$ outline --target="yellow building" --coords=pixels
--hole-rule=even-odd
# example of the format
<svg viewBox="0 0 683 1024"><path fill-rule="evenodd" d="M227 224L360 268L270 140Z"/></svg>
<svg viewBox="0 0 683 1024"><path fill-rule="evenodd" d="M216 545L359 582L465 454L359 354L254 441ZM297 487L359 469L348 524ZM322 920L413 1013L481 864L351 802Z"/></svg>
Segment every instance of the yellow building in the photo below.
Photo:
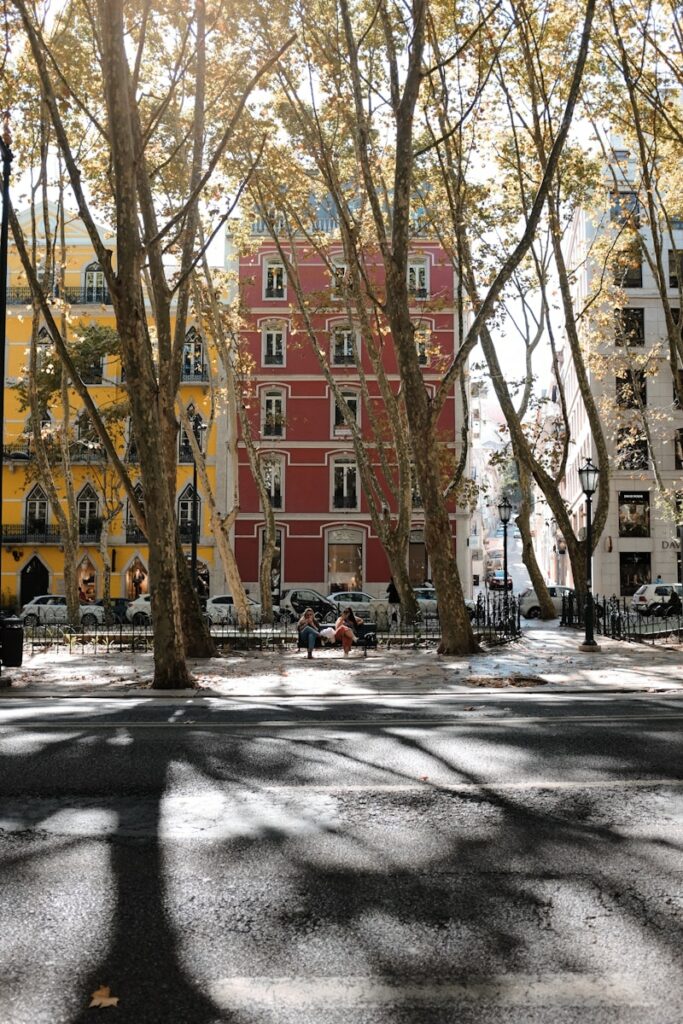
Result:
<svg viewBox="0 0 683 1024"><path fill-rule="evenodd" d="M27 408L22 409L17 384L27 373L32 322L29 288L17 253L11 243L8 257L6 362L0 601L4 609L19 609L38 594L64 594L63 556L58 521L34 457L35 445ZM108 524L107 546L112 564L111 598L132 598L148 590L148 561L146 541L133 519L122 487L93 435L79 396L71 389L69 446L80 533L78 583L89 602L103 597L103 561L100 548L103 522L117 508ZM91 243L81 221L74 213L65 219L66 252L64 282L61 297L58 287L50 287L50 295L67 300L71 340L90 325L115 328L114 313L101 269L95 261ZM181 400L194 408L198 427L209 420L209 368L206 344L195 327L189 327L183 357ZM90 364L84 377L99 411L126 405L126 384L118 355L105 355ZM189 558L193 531L193 457L187 437L181 430L178 449L177 508L182 540ZM199 591L208 593L208 574L214 551L208 520L198 487L197 562ZM126 415L111 430L121 454L142 498L135 444ZM63 410L59 390L41 414L47 436L62 423ZM201 430L197 432L206 455L208 477L213 487L216 478L214 431ZM50 337L43 327L38 338L38 365L47 370L55 357ZM52 471L61 501L65 500L63 463L55 462ZM31 216L28 210L18 216L28 242L31 236ZM44 244L42 210L36 214L38 252ZM108 248L115 249L113 237L104 230L100 232ZM54 226L57 207L48 211ZM62 304L54 306L58 324Z"/></svg>

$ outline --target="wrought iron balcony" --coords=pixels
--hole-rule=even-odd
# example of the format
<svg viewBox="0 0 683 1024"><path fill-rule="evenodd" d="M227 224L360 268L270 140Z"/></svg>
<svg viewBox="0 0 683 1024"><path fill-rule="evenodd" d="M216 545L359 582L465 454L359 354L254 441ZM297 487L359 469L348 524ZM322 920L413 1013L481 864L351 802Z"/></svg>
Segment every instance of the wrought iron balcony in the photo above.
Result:
<svg viewBox="0 0 683 1024"><path fill-rule="evenodd" d="M83 305L100 304L111 305L111 298L107 289L95 288L80 288L66 287L59 292L59 289L54 289L48 297L52 299L62 299L70 304ZM6 289L6 300L8 305L28 305L32 303L32 293L30 287L26 286L18 287L14 286Z"/></svg>
<svg viewBox="0 0 683 1024"><path fill-rule="evenodd" d="M27 461L35 457L29 439L22 441L12 442L3 446L3 455L4 459L10 462L20 462Z"/></svg>
<svg viewBox="0 0 683 1024"><path fill-rule="evenodd" d="M102 529L102 521L98 518L83 520L79 522L79 539L81 543L96 543L100 540Z"/></svg>
<svg viewBox="0 0 683 1024"><path fill-rule="evenodd" d="M59 526L46 524L45 520L35 520L22 524L2 524L2 544L61 544L61 534Z"/></svg>
<svg viewBox="0 0 683 1024"><path fill-rule="evenodd" d="M137 524L133 522L126 522L126 541L130 543L146 543L147 540L144 534Z"/></svg>
<svg viewBox="0 0 683 1024"><path fill-rule="evenodd" d="M204 383L209 381L208 367L205 365L197 365L199 366L185 367L184 366L181 372L181 382L186 383Z"/></svg>

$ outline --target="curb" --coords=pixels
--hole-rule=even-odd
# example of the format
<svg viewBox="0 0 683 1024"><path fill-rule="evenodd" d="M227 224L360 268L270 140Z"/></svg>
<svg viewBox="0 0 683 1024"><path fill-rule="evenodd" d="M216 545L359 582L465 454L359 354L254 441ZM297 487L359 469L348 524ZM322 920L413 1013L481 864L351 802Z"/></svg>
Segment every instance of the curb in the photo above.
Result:
<svg viewBox="0 0 683 1024"><path fill-rule="evenodd" d="M419 690L381 691L351 694L325 694L304 692L285 695L250 693L223 694L207 689L152 690L148 689L113 690L93 692L82 691L68 692L61 690L32 690L25 689L0 691L0 704L7 699L93 699L98 700L131 698L233 701L240 700L282 701L308 699L331 701L338 700L362 701L390 697L417 697L421 698L463 696L472 697L478 694L499 695L512 693L519 694L563 695L580 694L635 694L652 693L683 694L683 685L674 684L636 687L620 686L591 687L587 686L565 686L560 683L550 683L545 686L526 687L512 686L486 688L475 686L453 690Z"/></svg>

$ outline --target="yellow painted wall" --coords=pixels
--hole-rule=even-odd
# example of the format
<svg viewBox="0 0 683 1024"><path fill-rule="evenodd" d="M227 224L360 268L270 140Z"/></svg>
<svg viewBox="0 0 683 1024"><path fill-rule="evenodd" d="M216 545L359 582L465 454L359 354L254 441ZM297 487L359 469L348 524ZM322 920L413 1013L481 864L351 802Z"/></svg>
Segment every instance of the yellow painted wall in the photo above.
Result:
<svg viewBox="0 0 683 1024"><path fill-rule="evenodd" d="M19 397L12 385L21 375L28 360L32 313L22 290L26 288L26 280L15 249L10 242L7 318L3 484L0 602L3 608L19 608L22 603L22 569L24 573L24 594L30 575L26 570L34 558L39 559L33 565L48 571L48 587L38 592L64 593L63 553L58 542L46 543L26 535L26 497L39 481L32 477L28 468L36 464L16 457L18 447L27 450L30 437L26 432L29 410L21 410ZM115 560L111 583L111 597L135 597L133 572L137 559L146 568L148 564L147 549L144 539L137 543L126 542L127 501L121 486L124 509L110 525L109 547ZM75 218L68 226L68 246L65 284L73 296L84 287L85 268L94 261L94 254L80 222ZM103 363L103 384L91 385L90 393L100 409L123 395L119 360L111 358ZM79 324L94 322L115 328L113 308L99 301L73 303L69 308L73 332ZM102 563L97 542L82 545L78 558L87 557L95 568L95 580L83 585L96 600L103 596ZM214 546L210 534L206 506L199 486L201 513L197 562L213 565ZM191 400L206 422L209 417L209 384L194 383L181 384L181 399L187 404ZM95 466L76 462L72 468L76 495L89 482L98 493ZM192 482L193 464L178 463L177 496ZM206 438L207 470L213 488L215 482L215 436ZM77 395L71 392L71 421L74 425L82 404ZM127 464L133 481L139 480L139 466ZM48 525L56 526L57 520L53 510L48 507ZM26 232L31 222L21 214ZM61 416L60 404L54 406L55 414ZM125 453L126 443L122 440L119 452ZM208 363L209 355L205 344L204 360ZM189 544L185 548L189 556Z"/></svg>

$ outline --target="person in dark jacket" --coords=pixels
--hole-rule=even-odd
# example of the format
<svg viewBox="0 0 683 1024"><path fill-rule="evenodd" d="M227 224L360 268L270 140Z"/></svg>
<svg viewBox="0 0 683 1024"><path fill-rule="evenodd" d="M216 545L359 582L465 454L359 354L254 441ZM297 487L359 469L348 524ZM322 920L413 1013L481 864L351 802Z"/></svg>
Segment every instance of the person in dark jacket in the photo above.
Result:
<svg viewBox="0 0 683 1024"><path fill-rule="evenodd" d="M400 605L400 597L392 576L386 592L388 605L389 617L389 624L395 623L398 624Z"/></svg>

